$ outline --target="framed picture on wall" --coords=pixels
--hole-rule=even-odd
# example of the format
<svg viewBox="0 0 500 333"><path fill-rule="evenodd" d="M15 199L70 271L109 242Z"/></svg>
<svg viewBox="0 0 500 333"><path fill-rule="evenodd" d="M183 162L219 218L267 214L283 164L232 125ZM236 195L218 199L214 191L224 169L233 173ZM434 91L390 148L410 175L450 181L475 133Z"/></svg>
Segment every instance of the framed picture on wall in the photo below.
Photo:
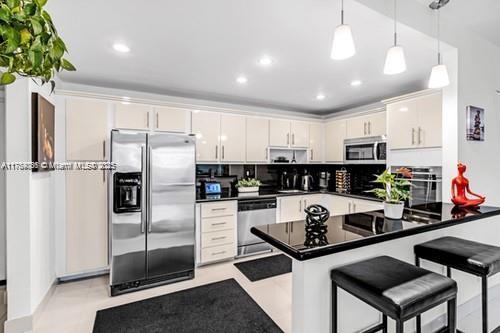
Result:
<svg viewBox="0 0 500 333"><path fill-rule="evenodd" d="M39 168L33 169L33 171L48 171L53 170L53 166L55 151L55 107L44 98L37 93L32 93L32 161L39 163Z"/></svg>
<svg viewBox="0 0 500 333"><path fill-rule="evenodd" d="M484 141L485 131L485 123L484 114L485 110L481 108L473 106L467 106L467 113L466 117L467 121L466 128L466 136L468 141Z"/></svg>

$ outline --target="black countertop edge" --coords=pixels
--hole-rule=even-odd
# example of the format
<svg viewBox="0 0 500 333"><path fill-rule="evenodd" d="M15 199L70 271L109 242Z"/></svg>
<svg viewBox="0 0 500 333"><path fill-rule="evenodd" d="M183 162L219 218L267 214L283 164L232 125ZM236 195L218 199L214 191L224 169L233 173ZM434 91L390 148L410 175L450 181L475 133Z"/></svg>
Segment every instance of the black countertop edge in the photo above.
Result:
<svg viewBox="0 0 500 333"><path fill-rule="evenodd" d="M229 196L217 198L209 198L203 199L197 198L196 203L216 202L221 201L241 200L250 199L267 198L291 196L309 195L318 194L328 194L335 195L352 198L366 200L378 202L382 202L382 200L372 196L366 195L354 194L344 193L340 193L332 191L303 191L305 192L287 193L281 193L261 194L253 196Z"/></svg>
<svg viewBox="0 0 500 333"><path fill-rule="evenodd" d="M500 215L500 209L494 211L482 213L483 214L468 216L463 218L444 221L438 223L423 225L418 227L391 232L358 239L323 247L304 250L298 250L286 245L254 227L251 228L251 232L276 248L293 258L299 261L304 261L324 256L354 249L383 242L415 235L422 233L450 227L478 220Z"/></svg>

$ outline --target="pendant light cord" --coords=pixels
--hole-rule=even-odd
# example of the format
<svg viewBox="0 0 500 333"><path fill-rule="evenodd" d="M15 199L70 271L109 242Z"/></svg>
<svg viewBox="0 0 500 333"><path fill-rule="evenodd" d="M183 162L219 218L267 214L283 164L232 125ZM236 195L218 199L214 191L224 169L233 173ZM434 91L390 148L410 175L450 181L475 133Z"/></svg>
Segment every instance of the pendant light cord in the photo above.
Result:
<svg viewBox="0 0 500 333"><path fill-rule="evenodd" d="M345 24L344 23L344 0L341 0L341 25Z"/></svg>
<svg viewBox="0 0 500 333"><path fill-rule="evenodd" d="M440 28L440 9L438 9L437 12L437 38L438 56L438 65L442 64L441 63L441 46L440 37L441 33Z"/></svg>
<svg viewBox="0 0 500 333"><path fill-rule="evenodd" d="M394 0L394 46L397 46L397 0Z"/></svg>

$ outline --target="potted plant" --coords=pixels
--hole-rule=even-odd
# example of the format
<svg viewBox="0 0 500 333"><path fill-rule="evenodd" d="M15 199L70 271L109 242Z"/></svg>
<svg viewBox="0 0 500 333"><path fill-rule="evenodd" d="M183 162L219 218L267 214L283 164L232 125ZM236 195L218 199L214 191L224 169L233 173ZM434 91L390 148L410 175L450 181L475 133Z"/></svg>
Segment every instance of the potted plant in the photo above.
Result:
<svg viewBox="0 0 500 333"><path fill-rule="evenodd" d="M401 219L403 215L405 201L410 198L410 191L411 183L407 180L403 178L397 178L396 175L387 170L386 170L381 174L376 176L374 183L382 184L384 188L377 188L367 191L373 193L380 199L384 200L384 216L391 219ZM407 178L412 178L411 172L405 168L401 168L396 172Z"/></svg>
<svg viewBox="0 0 500 333"><path fill-rule="evenodd" d="M253 179L242 179L237 182L236 186L238 190L240 193L253 192L258 192L261 185L261 183L259 180L255 179L251 178Z"/></svg>
<svg viewBox="0 0 500 333"><path fill-rule="evenodd" d="M44 8L48 0L4 0L0 4L0 85L7 85L12 83L16 80L16 76L27 77L37 79L43 84L50 82L53 91L55 85L54 74L63 70L74 71L75 68L64 56L67 51L64 41L60 38L50 15Z"/></svg>

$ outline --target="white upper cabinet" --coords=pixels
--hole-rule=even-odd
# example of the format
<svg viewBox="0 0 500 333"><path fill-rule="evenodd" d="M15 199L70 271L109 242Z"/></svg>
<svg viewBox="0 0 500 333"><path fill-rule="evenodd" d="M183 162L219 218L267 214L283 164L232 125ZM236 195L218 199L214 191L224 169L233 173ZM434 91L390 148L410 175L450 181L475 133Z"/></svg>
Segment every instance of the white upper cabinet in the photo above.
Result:
<svg viewBox="0 0 500 333"><path fill-rule="evenodd" d="M269 142L270 146L275 147L289 147L290 143L290 121L284 120L274 119L269 120Z"/></svg>
<svg viewBox="0 0 500 333"><path fill-rule="evenodd" d="M290 146L294 148L305 148L309 147L309 125L307 122L293 121L291 122L290 131L291 139Z"/></svg>
<svg viewBox="0 0 500 333"><path fill-rule="evenodd" d="M221 162L245 162L245 156L246 122L244 116L222 114L220 122L221 126L220 139L220 158Z"/></svg>
<svg viewBox="0 0 500 333"><path fill-rule="evenodd" d="M154 107L154 129L160 131L186 133L190 130L186 129L190 111L185 109L169 107Z"/></svg>
<svg viewBox="0 0 500 333"><path fill-rule="evenodd" d="M323 161L323 147L324 129L324 125L321 123L310 123L309 126L309 145L310 151L309 160L310 162L319 163Z"/></svg>
<svg viewBox="0 0 500 333"><path fill-rule="evenodd" d="M246 161L249 162L260 163L264 163L268 162L269 131L269 120L264 118L251 117L247 117L246 122Z"/></svg>
<svg viewBox="0 0 500 333"><path fill-rule="evenodd" d="M343 155L344 145L344 141L346 137L346 120L336 120L327 122L325 128L325 148L326 154L325 158L327 162L342 162L344 159Z"/></svg>
<svg viewBox="0 0 500 333"><path fill-rule="evenodd" d="M152 112L152 107L147 105L137 104L129 104L117 103L115 109L115 128L122 129L127 129L148 130L150 127L150 119Z"/></svg>
<svg viewBox="0 0 500 333"><path fill-rule="evenodd" d="M192 117L192 131L196 136L196 158L197 162L218 162L220 157L219 146L220 120L220 116L218 113L206 112L193 112Z"/></svg>
<svg viewBox="0 0 500 333"><path fill-rule="evenodd" d="M388 141L390 149L403 149L422 148L441 147L442 143L442 99L440 93L436 93L387 104L388 120Z"/></svg>
<svg viewBox="0 0 500 333"><path fill-rule="evenodd" d="M92 161L105 160L109 157L106 147L106 142L108 135L108 103L101 101L88 99L68 98L66 101L66 160L88 160Z"/></svg>
<svg viewBox="0 0 500 333"><path fill-rule="evenodd" d="M276 119L270 119L270 146L274 147L293 148L307 148L309 143L309 126L307 122L296 121L292 121Z"/></svg>
<svg viewBox="0 0 500 333"><path fill-rule="evenodd" d="M386 135L386 112L378 112L375 113L357 117L347 119L347 134L346 138L357 138Z"/></svg>
<svg viewBox="0 0 500 333"><path fill-rule="evenodd" d="M435 147L442 147L442 99L441 92L423 97L418 100L418 116L417 141L419 142L419 146L428 148Z"/></svg>

